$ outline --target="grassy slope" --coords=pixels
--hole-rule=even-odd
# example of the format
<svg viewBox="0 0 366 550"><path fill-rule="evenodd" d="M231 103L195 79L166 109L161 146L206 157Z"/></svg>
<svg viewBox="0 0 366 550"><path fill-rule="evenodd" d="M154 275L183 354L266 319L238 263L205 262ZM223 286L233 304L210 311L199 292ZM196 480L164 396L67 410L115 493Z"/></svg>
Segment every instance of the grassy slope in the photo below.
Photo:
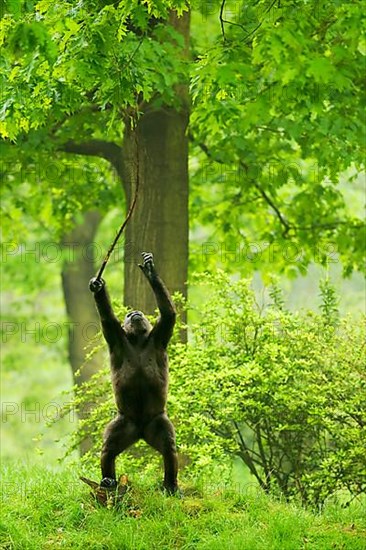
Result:
<svg viewBox="0 0 366 550"><path fill-rule="evenodd" d="M75 473L45 471L38 467L6 468L2 467L2 498L0 532L0 549L89 549L93 550L104 549L128 550L151 549L233 550L362 549L366 548L366 521L360 503L346 510L331 506L321 515L313 514L300 508L279 502L257 492L239 494L224 492L204 496L186 487L185 498L166 497L152 485L135 480L125 506L120 510L101 508L89 497L87 486L82 484Z"/></svg>

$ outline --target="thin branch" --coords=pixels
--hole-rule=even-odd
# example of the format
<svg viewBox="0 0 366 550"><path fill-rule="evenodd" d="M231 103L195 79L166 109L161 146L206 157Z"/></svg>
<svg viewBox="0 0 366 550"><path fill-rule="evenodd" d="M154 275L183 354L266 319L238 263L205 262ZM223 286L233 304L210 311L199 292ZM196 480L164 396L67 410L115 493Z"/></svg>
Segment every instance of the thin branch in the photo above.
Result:
<svg viewBox="0 0 366 550"><path fill-rule="evenodd" d="M100 281L105 268L116 245L132 215L138 198L138 194L140 185L140 172L139 151L139 147L137 139L137 131L136 127L137 123L137 114L134 123L134 127L136 146L136 184L134 197L131 202L125 219L119 229L110 247L109 248L101 266L96 277Z"/></svg>
<svg viewBox="0 0 366 550"><path fill-rule="evenodd" d="M351 221L343 220L336 220L332 222L322 223L315 223L311 225L307 226L299 226L291 225L291 229L295 230L304 231L312 231L319 228L322 229L333 229L341 225L347 225L354 229L358 229L365 228L366 224L361 222L359 223L355 223Z"/></svg>
<svg viewBox="0 0 366 550"><path fill-rule="evenodd" d="M241 434L240 429L237 422L233 421L236 431L240 441L241 450L238 454L242 459L261 486L264 490L268 490L266 484L262 479L258 472L253 460L249 453L249 450L244 441Z"/></svg>
<svg viewBox="0 0 366 550"><path fill-rule="evenodd" d="M272 199L260 185L260 184L253 180L251 180L252 185L257 189L267 204L272 208L281 224L284 227L283 236L285 239L291 227L284 216L279 209ZM238 161L243 170L246 172L248 171L248 165L242 161Z"/></svg>
<svg viewBox="0 0 366 550"><path fill-rule="evenodd" d="M264 21L264 16L263 18L251 32L247 34L245 43L247 43L249 38L253 36L261 26L262 25ZM272 0L272 1L268 8L265 10L264 15L266 15L273 7L277 1L278 0Z"/></svg>
<svg viewBox="0 0 366 550"><path fill-rule="evenodd" d="M247 32L246 28L242 24L224 19L223 14L224 9L226 1L227 0L222 0L222 3L220 7L220 12L219 16L222 34L223 35L223 39L226 40L225 33L224 24L228 24L230 25L239 27L243 32L247 33Z"/></svg>
<svg viewBox="0 0 366 550"><path fill-rule="evenodd" d="M120 71L124 70L132 61L140 48L146 35L145 32L141 37L136 47L129 57L127 59L120 69Z"/></svg>
<svg viewBox="0 0 366 550"><path fill-rule="evenodd" d="M225 6L226 0L222 0L220 8L219 21L220 19L221 30L224 41L226 40L224 24L228 24L230 25L239 27L246 35L245 39L245 43L248 43L250 36L251 38L262 25L267 14L273 7L278 0L273 0L264 12L262 20L257 24L253 30L248 33L247 30L243 24L237 22L231 21L224 19L223 14Z"/></svg>
<svg viewBox="0 0 366 550"><path fill-rule="evenodd" d="M271 198L257 182L253 181L251 182L254 186L259 192L263 198L272 209L275 213L280 222L284 228L283 235L284 238L286 238L289 231L290 231L291 227L279 209L276 205Z"/></svg>
<svg viewBox="0 0 366 550"><path fill-rule="evenodd" d="M246 444L243 437L239 426L237 422L233 421L236 430L242 447L244 449L249 453L250 453L256 457L258 458L256 459L252 458L251 456L251 460L261 466L262 466L262 462L259 461L261 458L260 454L255 451L254 449L250 449Z"/></svg>
<svg viewBox="0 0 366 550"><path fill-rule="evenodd" d="M201 142L197 142L194 137L190 132L188 136L190 141L198 146L206 155L208 157L220 164L224 164L224 162L220 159L215 157L211 151L209 149L205 143Z"/></svg>
<svg viewBox="0 0 366 550"><path fill-rule="evenodd" d="M221 6L220 9L220 13L219 17L220 21L222 35L224 40L226 39L225 35L224 22L223 17L223 13L226 1L227 0L222 0Z"/></svg>
<svg viewBox="0 0 366 550"><path fill-rule="evenodd" d="M283 234L285 239L291 228L290 224L287 221L277 206L269 196L259 184L253 180L251 180L251 184L257 189L262 197L267 203L272 208L284 229ZM210 158L216 162L220 164L225 164L222 160L215 157L209 149L206 144L199 142L197 143L194 139L193 135L189 133L189 139L193 142ZM240 165L246 173L248 170L248 166L242 161L240 161Z"/></svg>
<svg viewBox="0 0 366 550"><path fill-rule="evenodd" d="M286 238L290 230L295 231L313 231L319 229L334 229L341 225L348 225L352 229L365 229L365 223L357 223L345 220L335 220L332 222L320 223L316 223L306 226L301 226L295 225L289 222L272 199L259 183L253 180L250 180L250 184L256 188L265 202L269 205L276 215L276 216L283 227L283 237ZM223 165L225 164L223 160L215 156L205 143L199 142L196 141L192 133L189 133L189 140L201 149L206 155L210 159L219 164ZM240 165L245 172L248 172L249 166L243 161L239 161Z"/></svg>
<svg viewBox="0 0 366 550"><path fill-rule="evenodd" d="M270 132L277 133L282 135L284 134L284 130L273 129L267 126L256 126L256 130L257 129Z"/></svg>
<svg viewBox="0 0 366 550"><path fill-rule="evenodd" d="M266 482L270 488L271 480L271 471L269 467L268 468L267 458L265 453L260 430L259 424L257 424L255 428L258 446L261 457L262 462L264 471L265 472Z"/></svg>

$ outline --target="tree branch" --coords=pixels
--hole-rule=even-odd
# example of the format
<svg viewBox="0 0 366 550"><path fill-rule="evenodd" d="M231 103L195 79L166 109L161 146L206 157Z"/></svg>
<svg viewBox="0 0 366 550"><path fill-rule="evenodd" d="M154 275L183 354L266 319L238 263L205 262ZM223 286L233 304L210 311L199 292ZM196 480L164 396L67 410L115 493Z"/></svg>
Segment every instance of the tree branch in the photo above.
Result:
<svg viewBox="0 0 366 550"><path fill-rule="evenodd" d="M113 142L109 142L102 140L94 140L78 143L72 140L70 140L58 146L58 150L68 153L77 154L88 156L95 156L103 158L109 161L114 167L119 175L122 176L123 170L123 152L122 147Z"/></svg>
<svg viewBox="0 0 366 550"><path fill-rule="evenodd" d="M285 239L291 227L290 225L277 206L270 197L258 183L253 180L249 181L259 192L262 197L272 209L275 213L281 224L284 228L283 235ZM189 134L189 139L193 142L210 158L216 162L220 164L225 164L221 159L216 158L204 143L196 142L192 134ZM239 161L240 165L246 173L248 171L248 167L243 161Z"/></svg>
<svg viewBox="0 0 366 550"><path fill-rule="evenodd" d="M285 239L291 227L277 206L271 198L259 184L252 179L252 184L259 192L263 198L272 209L275 213L280 222L284 226L283 236ZM245 165L240 161L240 165L244 168Z"/></svg>
<svg viewBox="0 0 366 550"><path fill-rule="evenodd" d="M225 33L224 24L223 13L225 5L226 0L222 0L219 17L221 26L221 30L223 38L224 41L225 39Z"/></svg>
<svg viewBox="0 0 366 550"><path fill-rule="evenodd" d="M229 24L233 26L237 26L238 27L246 33L248 33L246 29L242 24L224 19L223 14L225 6L226 0L222 0L222 2L220 8L220 12L219 16L221 28L221 30L224 41L226 40L224 24Z"/></svg>
<svg viewBox="0 0 366 550"><path fill-rule="evenodd" d="M365 223L360 222L360 223L355 222L352 220L336 220L332 222L317 223L307 226L298 226L292 225L290 229L301 231L313 231L316 229L328 229L330 230L342 225L346 225L353 229L358 229L365 228Z"/></svg>
<svg viewBox="0 0 366 550"><path fill-rule="evenodd" d="M266 15L274 6L278 0L272 0L271 2L264 12L262 19L249 33L243 24L236 22L227 20L223 17L226 0L222 0L220 8L219 18L221 27L221 30L224 41L226 40L224 24L228 24L230 25L239 27L246 35L245 39L245 43L249 43L249 38L253 36L256 32L262 25L264 21Z"/></svg>
<svg viewBox="0 0 366 550"><path fill-rule="evenodd" d="M256 478L263 490L267 491L268 489L266 484L263 480L258 472L255 463L255 461L258 465L263 466L258 461L254 460L250 454L250 450L246 445L242 436L239 426L237 422L233 420L233 423L239 439L239 445L241 450L237 453L243 461L245 463L252 474Z"/></svg>
<svg viewBox="0 0 366 550"><path fill-rule="evenodd" d="M246 38L245 43L248 43L250 37L254 37L253 36L256 32L262 25L264 21L264 17L256 26L252 31L247 34ZM275 3L276 5L277 0L272 0L272 1L268 7L266 9L264 13L264 16L274 7Z"/></svg>
<svg viewBox="0 0 366 550"><path fill-rule="evenodd" d="M353 229L361 229L365 228L365 223L358 223L351 220L336 220L328 222L316 223L307 226L295 225L289 222L276 204L266 191L262 187L259 183L252 179L250 182L258 191L263 200L269 205L276 215L276 216L283 227L283 237L286 238L290 230L297 231L311 231L325 229L334 229L342 225L347 225ZM201 149L206 155L206 156L219 164L223 165L225 164L223 160L215 156L205 143L197 142L192 134L189 132L189 140ZM246 173L250 167L243 161L239 161L241 167Z"/></svg>

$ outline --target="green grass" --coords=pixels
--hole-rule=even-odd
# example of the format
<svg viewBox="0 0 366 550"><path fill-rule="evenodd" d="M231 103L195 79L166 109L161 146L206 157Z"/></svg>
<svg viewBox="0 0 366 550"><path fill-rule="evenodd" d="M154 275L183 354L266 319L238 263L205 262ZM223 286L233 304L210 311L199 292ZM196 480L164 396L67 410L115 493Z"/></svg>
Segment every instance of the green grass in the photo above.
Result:
<svg viewBox="0 0 366 550"><path fill-rule="evenodd" d="M350 508L344 509L336 505L328 505L322 514L315 514L296 506L280 502L252 488L239 493L226 490L210 490L209 494L182 483L185 494L184 498L168 497L161 493L151 481L135 479L131 480L132 487L123 505L118 509L100 508L89 495L88 487L81 482L76 471L65 470L56 472L35 466L14 466L2 467L2 492L0 534L0 549L81 549L100 550L104 549L129 550L155 549L214 550L306 550L341 549L364 550L366 546L366 520L361 503L355 503Z"/></svg>

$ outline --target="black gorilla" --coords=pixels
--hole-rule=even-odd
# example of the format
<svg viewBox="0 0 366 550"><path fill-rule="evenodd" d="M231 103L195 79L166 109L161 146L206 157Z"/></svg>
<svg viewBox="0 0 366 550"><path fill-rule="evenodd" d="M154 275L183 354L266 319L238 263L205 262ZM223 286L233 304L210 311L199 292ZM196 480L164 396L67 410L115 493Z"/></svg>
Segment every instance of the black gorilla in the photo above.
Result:
<svg viewBox="0 0 366 550"><path fill-rule="evenodd" d="M171 494L177 490L177 473L178 467L174 428L165 411L168 383L168 360L166 349L173 332L176 316L175 307L165 286L155 270L152 253L143 253L143 264L139 265L154 292L160 313L159 319L153 328L141 311L133 311L127 314L122 325L113 312L104 280L91 279L89 286L94 295L102 326L103 333L109 347L112 381L118 413L117 417L108 424L105 432L101 458L102 480L101 487L116 487L115 458L125 449L141 438L163 455L165 472L164 479L164 486Z"/></svg>

